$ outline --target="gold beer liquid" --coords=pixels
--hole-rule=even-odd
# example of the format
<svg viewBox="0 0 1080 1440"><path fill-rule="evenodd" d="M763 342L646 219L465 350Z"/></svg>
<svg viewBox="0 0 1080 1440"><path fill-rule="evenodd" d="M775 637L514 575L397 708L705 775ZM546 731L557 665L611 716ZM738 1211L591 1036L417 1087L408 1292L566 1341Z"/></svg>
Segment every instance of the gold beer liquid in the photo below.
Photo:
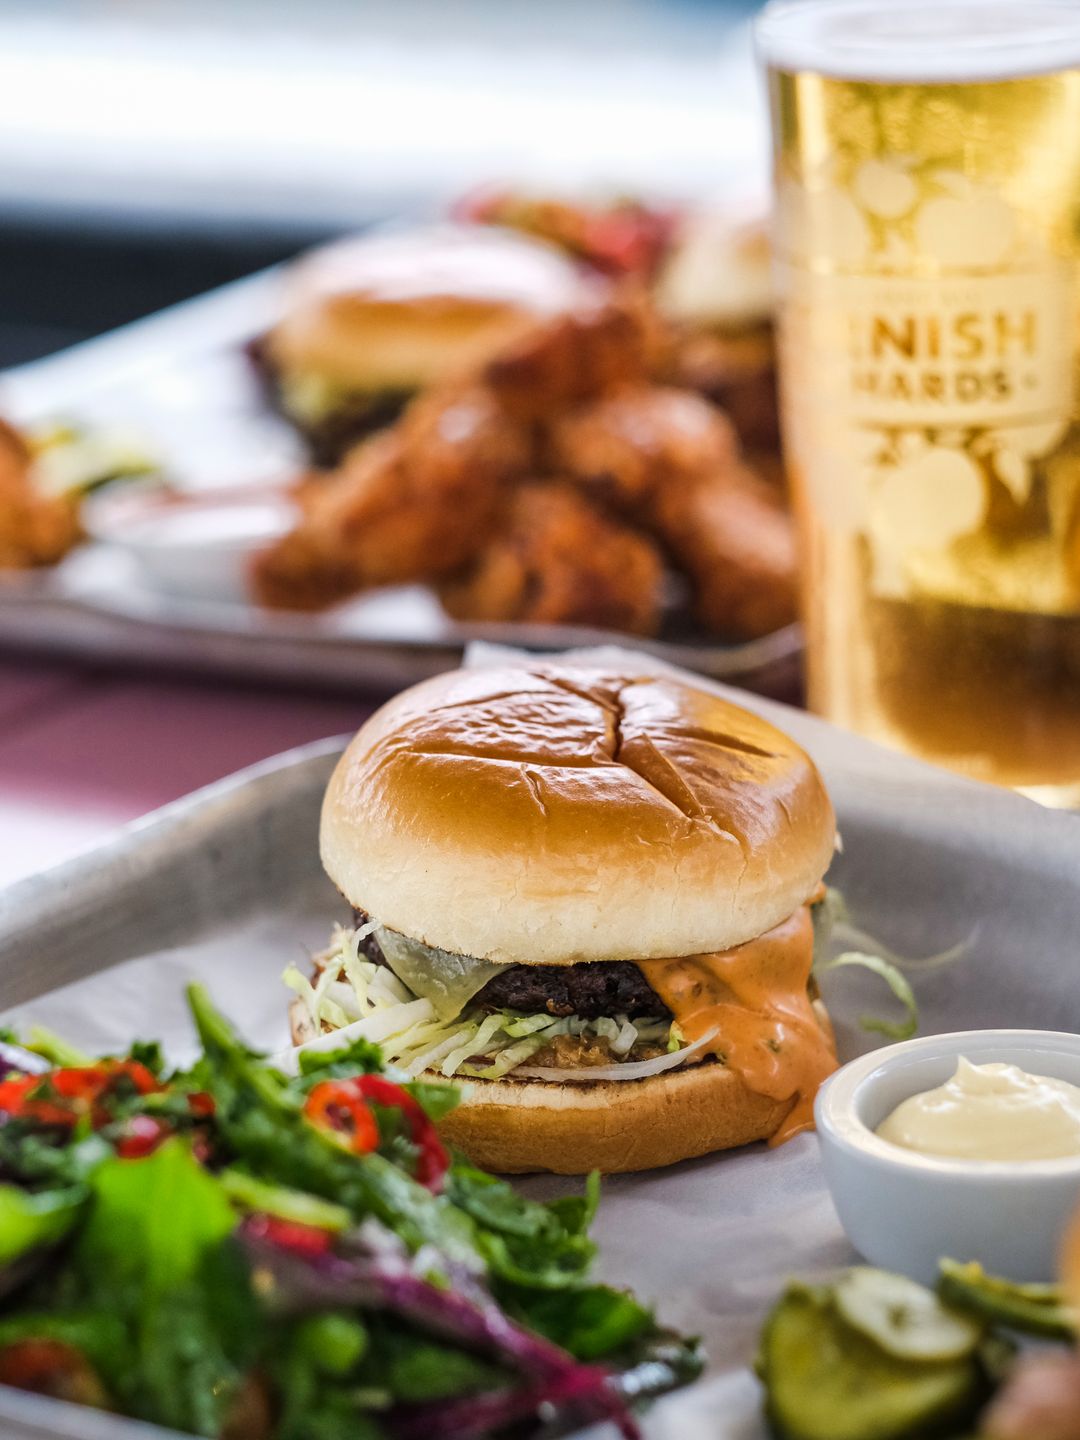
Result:
<svg viewBox="0 0 1080 1440"><path fill-rule="evenodd" d="M976 777L1016 787L1050 804L1080 805L1080 333L1077 280L1080 251L1080 58L1075 69L973 80L847 79L810 69L772 68L770 85L776 152L776 223L786 450L804 546L809 698L813 709L858 732ZM964 34L952 42L956 68L964 65ZM1039 8L985 6L1023 16Z"/></svg>

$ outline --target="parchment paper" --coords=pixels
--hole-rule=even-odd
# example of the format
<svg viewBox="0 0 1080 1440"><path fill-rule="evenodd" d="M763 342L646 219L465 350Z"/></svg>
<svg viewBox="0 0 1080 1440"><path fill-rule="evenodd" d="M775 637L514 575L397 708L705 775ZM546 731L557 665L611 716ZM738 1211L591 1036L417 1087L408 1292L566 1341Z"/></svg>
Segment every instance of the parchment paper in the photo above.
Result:
<svg viewBox="0 0 1080 1440"><path fill-rule="evenodd" d="M924 1033L1004 1024L1080 1030L1080 821L880 750L793 710L713 686L777 721L808 748L824 770L839 813L844 847L829 877L844 890L860 922L901 953L923 956L967 938L965 957L917 980ZM653 1173L606 1180L597 1227L603 1275L655 1302L664 1321L702 1336L711 1368L706 1382L655 1407L647 1431L658 1440L702 1440L760 1434L757 1387L747 1370L761 1318L788 1274L814 1272L852 1260L822 1181L815 1137L807 1134L773 1151L756 1146ZM285 964L321 944L332 921L342 916L341 901L311 865L317 793L296 804L296 825L285 814L272 845L295 847L295 884L274 881L259 912L210 928L191 945L137 959L18 1007L9 1017L17 1025L36 1019L93 1050L119 1047L135 1035L161 1038L179 1059L192 1045L179 991L186 979L201 977L253 1042L275 1050L285 1041L285 994L278 977ZM887 996L860 975L843 972L826 978L826 995L838 1029L842 1057L850 1058L871 1043L855 1023L861 1013L888 1008ZM12 914L0 905L0 957L8 953L0 978L24 973L34 942L29 933L12 946ZM164 904L178 901L167 863L169 829L156 837L164 858L145 879ZM25 894L38 906L43 893L62 905L67 884L82 869L45 874ZM565 1192L574 1182L537 1177L523 1183L537 1197ZM601 658L652 670L665 667L627 653L604 651ZM514 657L488 648L471 656L475 664ZM32 963L47 968L50 956L41 952Z"/></svg>

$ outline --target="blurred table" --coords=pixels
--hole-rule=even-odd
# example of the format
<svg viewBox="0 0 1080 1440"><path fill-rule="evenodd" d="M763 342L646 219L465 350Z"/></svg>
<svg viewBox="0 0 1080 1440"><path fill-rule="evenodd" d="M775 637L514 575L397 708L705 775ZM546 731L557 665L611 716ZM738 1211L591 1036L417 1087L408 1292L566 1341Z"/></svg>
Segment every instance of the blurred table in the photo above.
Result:
<svg viewBox="0 0 1080 1440"><path fill-rule="evenodd" d="M373 707L363 700L297 695L223 684L146 677L0 658L0 886L61 861L95 844L120 825L242 767L296 745L356 729Z"/></svg>

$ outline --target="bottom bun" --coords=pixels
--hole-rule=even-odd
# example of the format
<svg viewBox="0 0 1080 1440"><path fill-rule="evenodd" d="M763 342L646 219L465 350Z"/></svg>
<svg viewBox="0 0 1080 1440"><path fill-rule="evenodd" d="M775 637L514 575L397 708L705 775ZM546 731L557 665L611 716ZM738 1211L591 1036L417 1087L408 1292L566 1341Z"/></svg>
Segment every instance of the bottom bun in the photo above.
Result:
<svg viewBox="0 0 1080 1440"><path fill-rule="evenodd" d="M793 1100L776 1101L750 1090L735 1073L716 1061L709 1060L642 1080L566 1083L523 1080L486 1081L462 1077L463 1102L439 1123L440 1134L480 1168L506 1174L545 1172L575 1176L596 1169L606 1174L648 1170L772 1137L792 1108ZM306 1042L301 1023L302 1002L295 1002L291 1014L294 1043ZM813 1006L822 1030L832 1040L831 1022L819 1000ZM447 1083L437 1072L427 1072L424 1080Z"/></svg>
<svg viewBox="0 0 1080 1440"><path fill-rule="evenodd" d="M502 1173L549 1172L576 1176L597 1169L605 1173L649 1170L766 1138L774 1134L793 1105L791 1100L778 1102L750 1091L734 1073L712 1060L642 1080L562 1084L544 1081L469 1081L463 1103L440 1123L441 1133L479 1167Z"/></svg>

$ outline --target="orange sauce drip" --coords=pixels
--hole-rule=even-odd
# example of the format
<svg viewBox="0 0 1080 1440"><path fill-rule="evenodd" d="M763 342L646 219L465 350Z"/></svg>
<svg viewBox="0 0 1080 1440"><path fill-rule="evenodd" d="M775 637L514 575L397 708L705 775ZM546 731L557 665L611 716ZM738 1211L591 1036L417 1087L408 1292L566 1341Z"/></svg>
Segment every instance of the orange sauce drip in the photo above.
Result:
<svg viewBox="0 0 1080 1440"><path fill-rule="evenodd" d="M777 1101L793 1100L792 1107L768 1144L776 1145L813 1126L813 1103L822 1081L838 1067L834 1048L816 1020L807 989L813 958L813 930L809 907L805 906L767 933L730 951L695 956L637 962L651 987L670 1009L685 1039L691 1044L715 1028L716 1034L709 1047L752 1091Z"/></svg>

